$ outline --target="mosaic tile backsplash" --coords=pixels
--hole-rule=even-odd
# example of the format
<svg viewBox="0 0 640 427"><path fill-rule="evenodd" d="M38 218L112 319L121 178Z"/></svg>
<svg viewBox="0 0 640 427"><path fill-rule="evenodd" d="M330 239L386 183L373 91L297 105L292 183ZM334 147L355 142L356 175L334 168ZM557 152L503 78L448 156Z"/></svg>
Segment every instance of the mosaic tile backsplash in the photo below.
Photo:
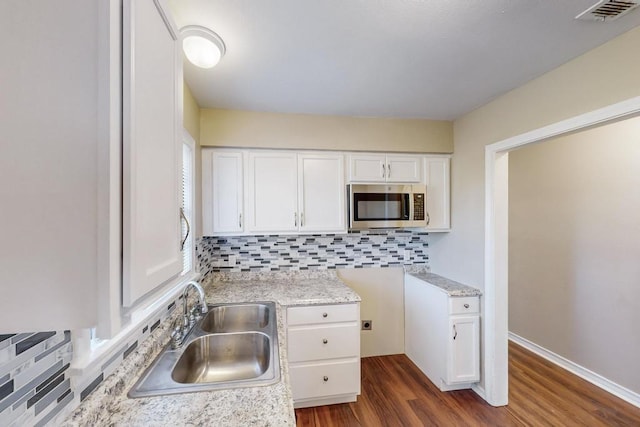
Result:
<svg viewBox="0 0 640 427"><path fill-rule="evenodd" d="M379 267L407 265L428 265L428 232L405 230L367 230L345 234L281 235L217 237L203 237L197 241L197 255L201 273L205 276L212 272L227 271L237 272L250 271L271 271Z"/></svg>
<svg viewBox="0 0 640 427"><path fill-rule="evenodd" d="M0 426L43 426L56 424L83 401L110 375L117 369L120 365L182 302L181 295L165 307L161 307L153 313L145 324L129 336L119 347L114 349L104 362L95 366L84 376L71 378L69 369L73 353L70 331L58 331L30 333L0 334Z"/></svg>
<svg viewBox="0 0 640 427"><path fill-rule="evenodd" d="M0 335L0 426L44 425L68 404L74 398L69 371L72 354L72 346L69 331L53 331L49 332L7 334Z"/></svg>

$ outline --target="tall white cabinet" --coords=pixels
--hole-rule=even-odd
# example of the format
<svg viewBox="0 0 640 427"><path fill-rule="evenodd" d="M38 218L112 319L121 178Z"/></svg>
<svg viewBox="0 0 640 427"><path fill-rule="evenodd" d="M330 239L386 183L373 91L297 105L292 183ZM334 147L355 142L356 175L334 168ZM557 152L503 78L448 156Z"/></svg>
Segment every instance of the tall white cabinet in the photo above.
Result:
<svg viewBox="0 0 640 427"><path fill-rule="evenodd" d="M426 202L425 206L427 221L427 230L432 231L450 231L450 164L451 158L448 156L426 156L424 159L424 182L427 188Z"/></svg>
<svg viewBox="0 0 640 427"><path fill-rule="evenodd" d="M177 276L182 270L180 209L181 147L179 134L181 130L182 66L177 31L170 18L157 2L125 0L123 6L123 103L123 152L124 158L123 213L123 303L127 308L161 284Z"/></svg>
<svg viewBox="0 0 640 427"><path fill-rule="evenodd" d="M2 65L2 111L0 125L3 140L0 158L0 196L6 209L0 209L0 283L5 284L0 304L3 320L0 333L88 328L99 325L99 336L107 337L119 332L122 301L129 307L180 272L179 164L180 160L179 137L182 78L176 30L162 0L151 1L117 0L93 1L74 0L58 2L0 2L0 48L11 59ZM24 301L29 301L30 316L24 316Z"/></svg>

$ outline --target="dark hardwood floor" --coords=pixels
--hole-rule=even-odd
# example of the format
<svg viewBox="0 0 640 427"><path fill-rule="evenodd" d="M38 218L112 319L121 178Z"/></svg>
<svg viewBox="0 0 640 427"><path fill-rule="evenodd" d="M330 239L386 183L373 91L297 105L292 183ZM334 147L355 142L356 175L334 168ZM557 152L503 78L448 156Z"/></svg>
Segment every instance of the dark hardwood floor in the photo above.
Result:
<svg viewBox="0 0 640 427"><path fill-rule="evenodd" d="M296 410L297 427L368 426L587 426L640 426L640 409L631 405L513 343L509 343L510 380L509 406L493 408L470 390L443 393L438 390L405 355L362 358L362 394L355 403L300 409Z"/></svg>

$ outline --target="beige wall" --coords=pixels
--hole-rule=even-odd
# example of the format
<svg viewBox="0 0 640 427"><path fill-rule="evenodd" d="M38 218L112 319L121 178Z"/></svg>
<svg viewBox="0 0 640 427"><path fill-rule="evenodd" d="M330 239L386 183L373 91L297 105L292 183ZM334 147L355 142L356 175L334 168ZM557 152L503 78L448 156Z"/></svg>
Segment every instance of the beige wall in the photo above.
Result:
<svg viewBox="0 0 640 427"><path fill-rule="evenodd" d="M372 330L361 331L361 356L366 357L404 353L404 269L400 267L384 268L371 267L373 268L347 269L338 269L338 276L361 297L360 316L361 320L372 320Z"/></svg>
<svg viewBox="0 0 640 427"><path fill-rule="evenodd" d="M185 82L183 85L183 123L184 127L190 134L193 137L197 144L200 144L200 109L189 87Z"/></svg>
<svg viewBox="0 0 640 427"><path fill-rule="evenodd" d="M454 121L454 153L452 161L452 232L431 235L430 261L433 271L459 281L483 288L484 224L484 149L486 145L571 117L627 99L640 95L638 80L640 73L640 55L635 55L640 44L640 28L636 28L540 77L502 96L490 103Z"/></svg>
<svg viewBox="0 0 640 427"><path fill-rule="evenodd" d="M268 148L380 151L389 151L431 153L449 153L453 151L452 122L415 119L369 118L271 113L214 109L201 109L201 146L214 146Z"/></svg>
<svg viewBox="0 0 640 427"><path fill-rule="evenodd" d="M200 108L194 98L188 85L184 82L183 89L183 127L187 130L194 140L196 144L195 163L196 194L195 201L196 226L197 236L202 236L202 212L201 203L202 199L201 195L202 187L202 174L201 169L202 165L200 143Z"/></svg>
<svg viewBox="0 0 640 427"><path fill-rule="evenodd" d="M434 234L430 236L430 262L433 272L484 289L484 155L486 145L574 116L640 95L638 80L640 73L640 55L634 54L640 44L640 28L636 28L536 79L500 97L488 104L454 121L454 154L452 160L452 229L450 233Z"/></svg>
<svg viewBox="0 0 640 427"><path fill-rule="evenodd" d="M640 394L640 370L636 368L640 345L637 328L640 323L640 263L638 259L640 251L640 117L515 150L509 156L509 330L539 345Z"/></svg>

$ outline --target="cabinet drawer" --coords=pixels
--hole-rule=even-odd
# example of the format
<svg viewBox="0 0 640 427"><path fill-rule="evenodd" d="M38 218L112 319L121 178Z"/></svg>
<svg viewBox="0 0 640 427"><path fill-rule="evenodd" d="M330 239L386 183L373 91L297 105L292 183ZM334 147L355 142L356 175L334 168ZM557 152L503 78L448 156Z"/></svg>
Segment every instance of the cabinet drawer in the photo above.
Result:
<svg viewBox="0 0 640 427"><path fill-rule="evenodd" d="M287 309L287 321L288 325L318 324L322 324L340 322L355 321L359 320L359 312L357 304L341 304L337 305L325 305L298 307L291 307Z"/></svg>
<svg viewBox="0 0 640 427"><path fill-rule="evenodd" d="M346 361L323 363L297 364L289 366L291 387L294 400L304 399L346 394L360 394L360 360L356 358Z"/></svg>
<svg viewBox="0 0 640 427"><path fill-rule="evenodd" d="M458 314L479 313L479 297L449 297L449 310L450 314Z"/></svg>
<svg viewBox="0 0 640 427"><path fill-rule="evenodd" d="M288 358L291 362L341 358L346 357L358 357L360 353L360 333L357 322L347 324L341 324L313 327L302 327L290 328L288 331Z"/></svg>

